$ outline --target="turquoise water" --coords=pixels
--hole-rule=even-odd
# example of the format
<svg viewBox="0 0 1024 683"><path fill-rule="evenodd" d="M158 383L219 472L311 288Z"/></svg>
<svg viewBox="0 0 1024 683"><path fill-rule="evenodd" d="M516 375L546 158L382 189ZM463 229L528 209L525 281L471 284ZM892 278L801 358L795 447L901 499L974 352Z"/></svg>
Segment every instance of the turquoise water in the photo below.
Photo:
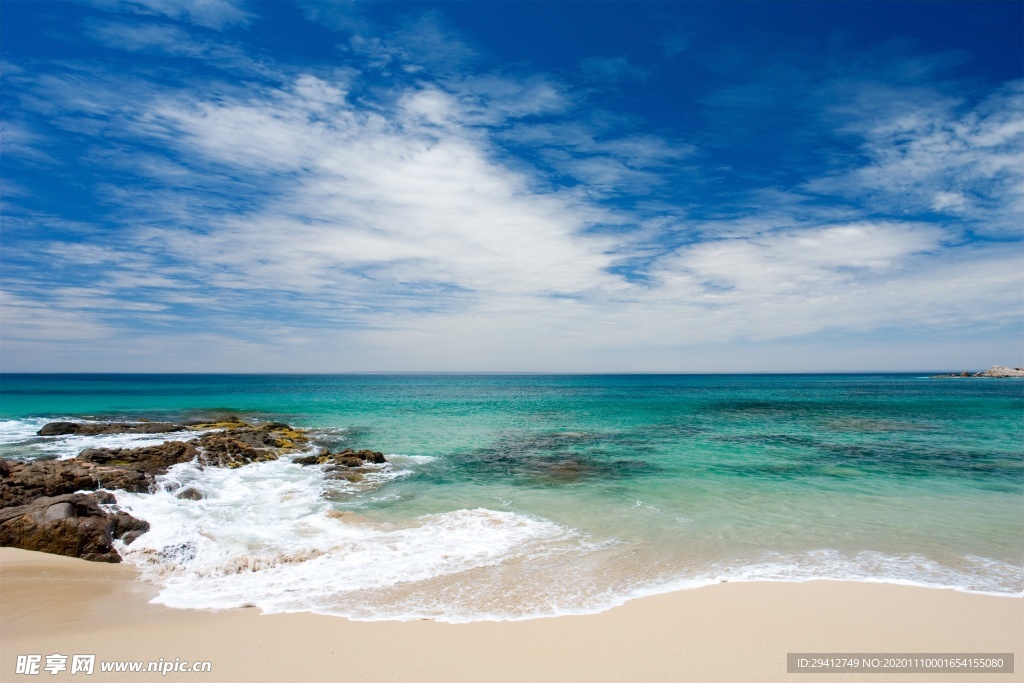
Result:
<svg viewBox="0 0 1024 683"><path fill-rule="evenodd" d="M370 448L393 455L391 464L359 485L323 484L317 472L288 463L270 464L228 480L225 474L183 469L169 478L166 495L117 497L137 513L174 521L150 534L149 546L125 554L166 584L165 603L183 606L259 605L268 611L311 610L364 618L511 618L602 609L632 596L723 580L837 578L906 582L1016 595L1024 591L1024 381L994 379L930 379L917 375L612 376L360 375L338 376L4 375L0 387L0 451L6 457L70 456L93 441L33 437L40 424L55 418L176 419L230 412L255 420L283 420L312 430L318 445ZM200 503L175 501L170 489L186 480L209 486L211 495ZM263 503L248 520L230 517L228 511L257 496ZM239 563L258 564L257 579L234 572ZM191 547L186 555L167 560L166 547ZM183 541L194 526L206 526L205 537ZM253 533L260 526L277 529L280 538ZM318 587L296 596L295 581Z"/></svg>

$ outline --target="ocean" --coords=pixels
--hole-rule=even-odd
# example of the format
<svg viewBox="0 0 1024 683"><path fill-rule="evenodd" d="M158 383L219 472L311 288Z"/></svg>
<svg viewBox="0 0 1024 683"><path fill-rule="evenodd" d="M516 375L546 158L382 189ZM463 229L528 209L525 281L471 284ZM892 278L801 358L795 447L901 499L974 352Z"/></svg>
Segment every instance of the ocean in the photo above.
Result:
<svg viewBox="0 0 1024 683"><path fill-rule="evenodd" d="M835 579L910 584L1005 595L1024 594L1024 381L1009 379L931 379L920 374L828 375L5 375L0 378L0 455L6 458L74 457L83 447L148 445L175 438L175 434L37 437L34 432L49 420L180 420L232 413L250 421L281 421L309 430L314 449L348 447L383 451L389 460L358 481L325 479L318 468L295 465L289 457L230 470L181 464L160 478L161 490L151 495L116 493L119 506L151 524L151 531L118 551L161 589L156 601L180 608L258 607L266 612L306 611L364 619L502 620L597 612L636 597L726 581ZM202 492L201 501L174 497L182 485Z"/></svg>

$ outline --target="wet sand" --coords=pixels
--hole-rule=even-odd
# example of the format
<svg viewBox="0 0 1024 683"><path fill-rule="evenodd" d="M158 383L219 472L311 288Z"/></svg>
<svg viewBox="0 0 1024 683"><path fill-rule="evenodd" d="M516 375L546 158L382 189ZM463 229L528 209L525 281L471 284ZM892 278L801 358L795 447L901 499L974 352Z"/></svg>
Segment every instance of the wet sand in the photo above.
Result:
<svg viewBox="0 0 1024 683"><path fill-rule="evenodd" d="M908 586L828 581L797 583L729 583L635 600L601 614L508 622L485 622L455 625L425 621L399 622L359 622L308 613L264 615L255 609L178 610L148 603L158 589L137 579L135 569L5 548L0 550L0 680L152 681L164 678L158 673L100 673L100 660L211 661L210 673L169 673L165 680L234 681L794 681L996 681L1024 681L1024 600ZM786 674L787 652L854 652L1015 653L1015 674ZM41 672L38 676L15 676L17 655L52 654L96 654L95 675Z"/></svg>

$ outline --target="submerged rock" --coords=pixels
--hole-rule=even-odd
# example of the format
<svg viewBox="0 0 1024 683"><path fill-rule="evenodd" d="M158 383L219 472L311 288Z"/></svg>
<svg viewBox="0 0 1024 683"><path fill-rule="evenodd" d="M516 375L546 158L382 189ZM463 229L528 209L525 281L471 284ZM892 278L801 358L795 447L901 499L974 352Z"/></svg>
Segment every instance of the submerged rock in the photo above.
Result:
<svg viewBox="0 0 1024 683"><path fill-rule="evenodd" d="M182 490L176 494L176 498L186 500L202 500L204 497L202 493L193 487L189 487Z"/></svg>
<svg viewBox="0 0 1024 683"><path fill-rule="evenodd" d="M91 494L70 494L52 497L40 497L26 505L11 507L0 510L0 545L103 562L121 562L121 557L113 546L113 541L119 538L127 544L149 529L149 524L122 511L108 512L100 507L96 497Z"/></svg>

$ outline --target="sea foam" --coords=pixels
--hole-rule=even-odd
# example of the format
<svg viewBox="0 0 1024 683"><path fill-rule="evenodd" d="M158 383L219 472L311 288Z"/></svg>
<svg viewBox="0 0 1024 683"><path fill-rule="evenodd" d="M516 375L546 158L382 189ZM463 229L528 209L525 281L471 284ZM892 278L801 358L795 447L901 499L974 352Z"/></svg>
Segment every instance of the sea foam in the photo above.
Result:
<svg viewBox="0 0 1024 683"><path fill-rule="evenodd" d="M118 493L119 506L151 524L151 530L129 546L120 546L125 561L139 565L145 578L165 584L157 600L172 607L220 608L255 605L268 612L325 609L342 594L422 581L499 563L528 552L535 542L571 535L570 531L551 522L512 512L481 509L450 511L399 522L377 521L336 510L324 496L336 482L324 478L318 467L301 467L283 459L232 470L210 468L201 471L193 462L176 466L161 480L162 490L152 495ZM203 497L199 500L178 499L175 494L182 486L196 489ZM380 480L402 475L390 463L379 468Z"/></svg>

